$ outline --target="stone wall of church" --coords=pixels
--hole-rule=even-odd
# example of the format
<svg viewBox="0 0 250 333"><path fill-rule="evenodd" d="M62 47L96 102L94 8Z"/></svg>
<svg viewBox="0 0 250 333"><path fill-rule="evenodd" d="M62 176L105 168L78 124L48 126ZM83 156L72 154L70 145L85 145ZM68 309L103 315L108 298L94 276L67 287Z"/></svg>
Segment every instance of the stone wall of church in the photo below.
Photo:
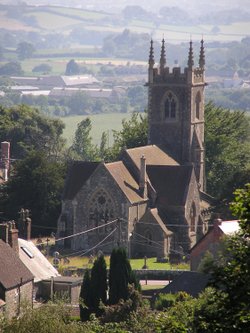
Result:
<svg viewBox="0 0 250 333"><path fill-rule="evenodd" d="M129 202L112 178L104 165L100 165L94 174L91 176L78 193L76 197L76 203L74 212L73 227L74 233L78 233L84 230L95 228L103 224L103 227L88 233L75 237L72 241L72 249L90 249L107 237L106 241L102 243L101 249L105 252L110 252L113 246L117 244L120 241L127 241L128 229L127 227ZM106 224L117 219L118 217L121 221L106 226ZM108 236L113 230L113 233L108 237Z"/></svg>

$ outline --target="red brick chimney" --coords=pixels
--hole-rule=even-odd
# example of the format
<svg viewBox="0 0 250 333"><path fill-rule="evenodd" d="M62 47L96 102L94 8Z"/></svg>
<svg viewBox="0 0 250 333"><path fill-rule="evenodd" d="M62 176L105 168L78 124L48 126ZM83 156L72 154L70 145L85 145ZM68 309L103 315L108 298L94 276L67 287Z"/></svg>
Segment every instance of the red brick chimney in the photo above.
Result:
<svg viewBox="0 0 250 333"><path fill-rule="evenodd" d="M18 239L18 231L16 228L15 223L14 221L10 221L5 223L0 224L0 238L12 247L14 251L18 254L19 254Z"/></svg>
<svg viewBox="0 0 250 333"><path fill-rule="evenodd" d="M8 179L9 170L10 160L10 143L6 141L2 142L1 143L1 167L3 171L3 177L4 181L7 181Z"/></svg>

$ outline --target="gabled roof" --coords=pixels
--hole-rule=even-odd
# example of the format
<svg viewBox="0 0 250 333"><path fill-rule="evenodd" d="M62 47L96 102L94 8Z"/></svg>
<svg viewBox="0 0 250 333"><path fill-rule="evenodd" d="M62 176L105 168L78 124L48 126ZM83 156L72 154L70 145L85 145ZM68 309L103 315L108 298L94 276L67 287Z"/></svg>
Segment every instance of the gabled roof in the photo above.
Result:
<svg viewBox="0 0 250 333"><path fill-rule="evenodd" d="M41 252L35 245L32 241L28 241L23 239L18 238L19 251L19 255L22 262L29 270L34 276L34 282L38 282L42 280L51 278L51 276L56 277L60 275L58 272Z"/></svg>
<svg viewBox="0 0 250 333"><path fill-rule="evenodd" d="M196 297L205 289L208 284L210 276L206 274L196 272L188 271L184 272L175 278L170 284L163 288L160 292L163 293L168 293L175 294L181 291L183 291L194 297Z"/></svg>
<svg viewBox="0 0 250 333"><path fill-rule="evenodd" d="M136 166L138 170L139 168L140 170L140 160L143 154L146 159L146 164L149 165L179 165L179 163L172 158L172 157L165 153L162 149L155 145L146 145L148 146L144 146L125 150L124 154L125 160L128 156Z"/></svg>
<svg viewBox="0 0 250 333"><path fill-rule="evenodd" d="M187 192L193 170L193 166L173 166L153 165L148 165L146 171L147 169L147 174L152 185L156 191L157 197L163 199L167 205L176 205L181 206L185 204Z"/></svg>
<svg viewBox="0 0 250 333"><path fill-rule="evenodd" d="M110 174L127 198L132 204L138 202L144 201L145 199L140 196L139 193L139 187L137 183L123 163L122 161L117 161L119 162L109 163L105 164L105 168L106 167Z"/></svg>
<svg viewBox="0 0 250 333"><path fill-rule="evenodd" d="M157 208L153 208L148 210L147 210L145 214L137 223L143 223L145 217L145 220L149 220L147 219L151 217L152 222L153 221L155 221L156 225L158 224L159 226L165 234L167 236L169 236L173 234L167 227L164 223L161 217L160 216Z"/></svg>
<svg viewBox="0 0 250 333"><path fill-rule="evenodd" d="M4 289L11 289L19 285L20 285L22 278L22 283L26 283L33 280L33 276L29 269L24 265L20 259L17 254L10 246L0 239L0 285L2 285Z"/></svg>
<svg viewBox="0 0 250 333"><path fill-rule="evenodd" d="M63 194L63 200L72 200L81 188L86 181L92 174L100 163L98 162L75 161L71 166L68 172L68 173Z"/></svg>

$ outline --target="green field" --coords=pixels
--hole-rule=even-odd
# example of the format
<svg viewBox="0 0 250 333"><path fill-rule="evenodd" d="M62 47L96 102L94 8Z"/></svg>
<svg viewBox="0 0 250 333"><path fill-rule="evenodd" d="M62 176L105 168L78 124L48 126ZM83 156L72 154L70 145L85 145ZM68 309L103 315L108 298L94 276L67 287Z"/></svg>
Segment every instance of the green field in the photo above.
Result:
<svg viewBox="0 0 250 333"><path fill-rule="evenodd" d="M122 119L128 119L132 116L128 112L127 114L121 113L110 113L108 114L98 114L86 116L72 116L59 118L65 123L65 129L63 134L67 141L67 145L71 145L73 140L75 131L77 128L77 124L87 117L91 118L92 125L92 129L91 134L94 144L99 144L101 137L102 133L106 131L108 132L109 140L110 147L113 143L112 130L120 130L122 127Z"/></svg>

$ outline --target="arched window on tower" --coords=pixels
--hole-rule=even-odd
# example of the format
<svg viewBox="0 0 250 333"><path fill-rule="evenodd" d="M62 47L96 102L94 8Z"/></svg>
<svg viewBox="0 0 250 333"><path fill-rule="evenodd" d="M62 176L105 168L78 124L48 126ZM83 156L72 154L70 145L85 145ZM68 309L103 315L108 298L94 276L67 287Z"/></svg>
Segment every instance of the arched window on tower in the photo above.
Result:
<svg viewBox="0 0 250 333"><path fill-rule="evenodd" d="M196 213L196 209L195 204L193 201L190 211L190 232L195 232L195 227Z"/></svg>
<svg viewBox="0 0 250 333"><path fill-rule="evenodd" d="M175 119L176 117L177 110L176 103L177 105L176 100L172 93L170 92L169 92L166 97L164 104L164 113L165 119Z"/></svg>
<svg viewBox="0 0 250 333"><path fill-rule="evenodd" d="M198 120L200 117L201 100L201 96L199 91L196 96L195 103L195 115Z"/></svg>

